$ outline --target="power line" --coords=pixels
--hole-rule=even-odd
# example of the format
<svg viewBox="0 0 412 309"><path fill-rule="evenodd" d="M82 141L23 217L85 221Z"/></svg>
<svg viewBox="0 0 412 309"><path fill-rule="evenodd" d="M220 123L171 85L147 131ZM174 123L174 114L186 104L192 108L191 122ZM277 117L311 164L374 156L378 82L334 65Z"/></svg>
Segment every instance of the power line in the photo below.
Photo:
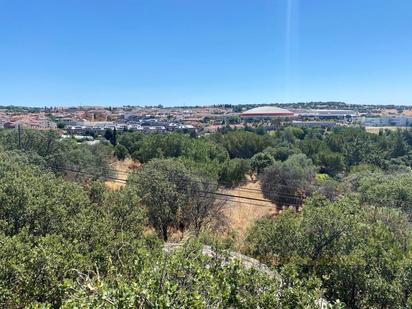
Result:
<svg viewBox="0 0 412 309"><path fill-rule="evenodd" d="M221 193L206 191L200 191L198 192L204 193L230 197L256 201L266 202L266 203L271 201L263 199L257 198L247 197L236 195L229 194L225 193ZM100 177L108 179L119 182L125 184L127 183L127 180L122 179L114 177L103 175L102 174L98 175L80 171L69 169L63 169L62 167L62 170L70 171L71 172L84 174L90 176L96 177ZM300 202L301 201L301 197L279 193L276 194L280 197L281 197ZM212 184L214 183L197 181L191 180L193 181L191 182L204 184L205 183Z"/></svg>
<svg viewBox="0 0 412 309"><path fill-rule="evenodd" d="M210 194L214 195L227 197L232 198L232 199L223 199L225 201L227 201L237 203L248 204L252 206L277 207L276 206L272 206L253 203L248 202L248 203L243 202L234 200L233 199L245 199L246 200L257 201L265 203L271 203L271 201L263 199L248 197L217 192L203 191L198 191L201 193ZM97 177L101 177L103 178L112 180L126 185L127 181L126 180L117 178L115 177L106 176L101 174L99 175L71 169L63 168L56 168L57 170L66 171L83 174L88 176ZM290 203L290 206L298 206L300 205L296 204ZM222 200L222 199L222 198L219 199Z"/></svg>
<svg viewBox="0 0 412 309"><path fill-rule="evenodd" d="M251 191L262 192L262 190L250 188L235 188L238 190ZM108 169L119 174L127 175L131 172L120 171L113 169ZM220 182L221 184L226 185L230 185L233 183L227 182ZM283 187L289 188L290 186L282 184L278 184L278 186Z"/></svg>
<svg viewBox="0 0 412 309"><path fill-rule="evenodd" d="M125 184L127 183L127 181L123 179L118 178L105 175L101 174L100 175L96 174L89 173L87 172L70 169L64 168L52 168L54 169L62 171L67 171L75 173L83 174L88 176L99 177L112 180L115 181L121 182Z"/></svg>
<svg viewBox="0 0 412 309"><path fill-rule="evenodd" d="M71 170L65 169L72 172L76 172L84 174L91 176L98 177L108 178L115 181L116 180L124 182L122 183L127 183L127 180L109 176L92 174L80 171L75 170ZM299 202L302 198L301 196L285 193L276 192L275 194L280 197L293 199L295 200L299 200ZM192 180L192 182L196 183L217 185L218 184L214 183L206 181L200 181ZM273 194L275 192L271 191L266 191L255 189L246 190L255 192L260 193L264 192ZM234 189L232 190L242 190L238 188ZM116 170L112 170L110 171L114 171Z"/></svg>
<svg viewBox="0 0 412 309"><path fill-rule="evenodd" d="M231 199L227 199L223 198L215 197L216 200L224 201L226 202L240 204L251 206L264 207L274 209L278 208L274 205L273 206L261 204L248 202L236 201Z"/></svg>
<svg viewBox="0 0 412 309"><path fill-rule="evenodd" d="M214 194L222 196L226 196L230 197L239 198L255 201L270 202L270 201L263 199L258 198L246 197L235 195L228 194L222 193L212 193ZM206 192L200 191L201 192L206 193ZM207 193L211 193L209 192L207 192Z"/></svg>
<svg viewBox="0 0 412 309"><path fill-rule="evenodd" d="M235 190L239 191L248 192L265 193L272 194L275 192L261 189L245 188L235 188L233 189L226 189L229 190ZM297 195L288 193L283 193L277 192L276 195L282 197L286 198L288 197L293 198L302 199L302 196ZM114 169L107 169L113 172L122 174L126 175L130 174L128 172L120 171L118 171ZM214 183L205 181L197 181L193 180L193 182L212 184L215 185ZM290 188L291 187L286 185L280 184L276 185L280 187Z"/></svg>
<svg viewBox="0 0 412 309"><path fill-rule="evenodd" d="M229 194L221 193L206 191L199 191L200 193L213 194L223 196L231 197L235 198L239 198L256 201L270 202L270 201L262 199L253 198L249 197L245 197L234 195ZM65 169L61 168L61 170L69 171L71 172L84 174L89 176L100 177L112 180L115 180L120 182L127 183L127 181L125 180L113 177L101 175L98 175L80 171L78 171L70 169Z"/></svg>
<svg viewBox="0 0 412 309"><path fill-rule="evenodd" d="M241 188L236 188L232 189L224 189L226 190L237 191L244 192L261 193L268 193L273 194L274 192L274 191L261 190L249 191L242 190ZM298 198L303 198L297 195L286 193L277 193L275 192L275 194L281 196L285 197Z"/></svg>

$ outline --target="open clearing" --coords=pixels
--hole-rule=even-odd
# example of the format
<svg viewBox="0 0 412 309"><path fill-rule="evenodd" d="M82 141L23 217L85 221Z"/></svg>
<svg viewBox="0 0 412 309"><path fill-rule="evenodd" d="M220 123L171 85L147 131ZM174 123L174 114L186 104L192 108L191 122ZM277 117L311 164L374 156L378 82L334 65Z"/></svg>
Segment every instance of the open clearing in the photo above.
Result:
<svg viewBox="0 0 412 309"><path fill-rule="evenodd" d="M228 220L229 228L237 234L237 238L243 239L247 231L255 221L263 217L276 215L278 212L275 204L267 200L267 202L255 201L239 198L229 198L232 200L225 203L225 214ZM250 198L265 199L261 191L259 182L248 181L246 184L230 190L221 191L227 194ZM252 204L257 204L262 206L250 205ZM258 191L252 191L254 190L260 190Z"/></svg>
<svg viewBox="0 0 412 309"><path fill-rule="evenodd" d="M116 175L112 176L121 180L127 180L127 176L129 171L133 169L140 167L140 163L133 160L129 158L128 158L123 161L115 160L110 166L110 168L116 171ZM118 189L124 186L125 185L122 181L110 180L106 180L105 183L106 187L112 190Z"/></svg>

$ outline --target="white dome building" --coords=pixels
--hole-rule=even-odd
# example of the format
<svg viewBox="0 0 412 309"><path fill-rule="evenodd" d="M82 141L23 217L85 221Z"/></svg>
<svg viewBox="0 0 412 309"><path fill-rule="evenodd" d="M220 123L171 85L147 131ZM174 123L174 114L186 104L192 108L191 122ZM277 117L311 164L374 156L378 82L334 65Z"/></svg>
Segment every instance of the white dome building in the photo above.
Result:
<svg viewBox="0 0 412 309"><path fill-rule="evenodd" d="M239 115L243 118L266 118L285 117L294 117L295 115L294 113L286 109L281 108L273 106L260 106L262 107L257 107L244 112Z"/></svg>

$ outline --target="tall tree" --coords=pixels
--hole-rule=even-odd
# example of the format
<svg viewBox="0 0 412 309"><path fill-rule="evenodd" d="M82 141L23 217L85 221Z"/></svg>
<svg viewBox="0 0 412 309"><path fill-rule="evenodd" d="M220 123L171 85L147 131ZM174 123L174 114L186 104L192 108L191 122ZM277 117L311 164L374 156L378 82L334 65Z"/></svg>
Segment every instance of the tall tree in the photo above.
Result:
<svg viewBox="0 0 412 309"><path fill-rule="evenodd" d="M255 155L250 159L250 163L251 169L254 173L259 174L266 168L272 165L275 161L274 159L269 153L265 152L260 152Z"/></svg>

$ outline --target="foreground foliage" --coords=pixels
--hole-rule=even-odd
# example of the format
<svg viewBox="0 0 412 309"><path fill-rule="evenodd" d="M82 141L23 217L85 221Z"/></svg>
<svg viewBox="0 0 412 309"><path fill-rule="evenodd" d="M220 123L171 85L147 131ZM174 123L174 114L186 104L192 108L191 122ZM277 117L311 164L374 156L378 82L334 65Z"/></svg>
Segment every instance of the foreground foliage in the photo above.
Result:
<svg viewBox="0 0 412 309"><path fill-rule="evenodd" d="M249 253L277 267L295 267L301 279L312 275L320 278L328 299L339 299L350 308L405 308L412 305L411 285L404 280L411 277L411 230L405 216L398 210L383 208L373 213L370 208L361 207L355 198L345 198L332 203L320 196L307 200L302 214L298 216L287 211L275 219L264 219L256 223L250 232L247 240Z"/></svg>
<svg viewBox="0 0 412 309"><path fill-rule="evenodd" d="M162 243L156 237L143 234L146 216L139 196L132 186L113 192L105 192L97 181L86 189L77 184L68 182L49 174L40 173L37 167L16 163L4 157L0 164L0 222L0 302L3 307L12 308L47 305L54 307L93 307L97 306L112 307L196 307L200 308L260 306L266 308L303 308L313 305L321 295L322 291L317 280L303 281L288 275L288 283L255 270L247 270L236 261L223 260L205 256L201 253L200 244L190 244L173 253L164 253Z"/></svg>

